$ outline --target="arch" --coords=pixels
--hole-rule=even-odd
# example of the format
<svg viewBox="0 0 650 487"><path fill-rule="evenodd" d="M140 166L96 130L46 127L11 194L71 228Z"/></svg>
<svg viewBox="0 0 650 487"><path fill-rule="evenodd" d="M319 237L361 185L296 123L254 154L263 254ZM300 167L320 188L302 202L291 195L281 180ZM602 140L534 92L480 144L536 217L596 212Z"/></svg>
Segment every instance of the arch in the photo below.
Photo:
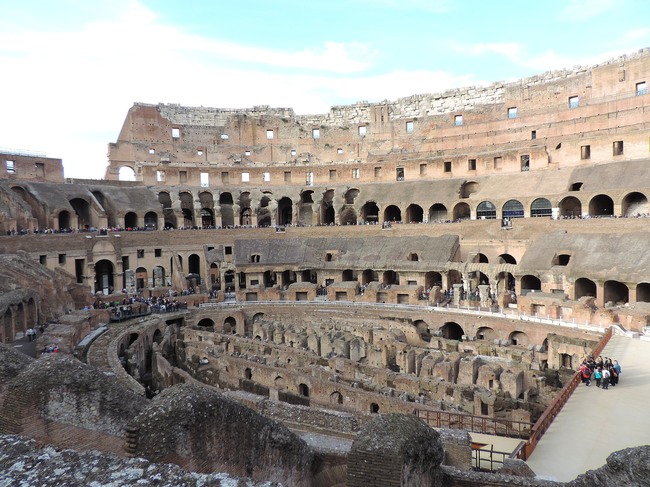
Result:
<svg viewBox="0 0 650 487"><path fill-rule="evenodd" d="M524 291L541 291L541 280L537 277L533 275L524 275L521 279L521 285L522 295L526 293Z"/></svg>
<svg viewBox="0 0 650 487"><path fill-rule="evenodd" d="M153 344L154 343L159 344L161 343L163 339L163 335L161 331L158 329L156 329L152 337Z"/></svg>
<svg viewBox="0 0 650 487"><path fill-rule="evenodd" d="M624 304L629 302L629 290L628 286L624 283L619 281L609 280L605 281L603 290L604 292L604 301L607 307L607 303L612 303L612 305L617 305Z"/></svg>
<svg viewBox="0 0 650 487"><path fill-rule="evenodd" d="M330 394L330 404L340 405L343 404L343 396L340 392L336 391L334 391L334 392Z"/></svg>
<svg viewBox="0 0 650 487"><path fill-rule="evenodd" d="M476 334L475 338L479 340L486 340L491 341L497 338L497 334L493 328L485 326L478 328Z"/></svg>
<svg viewBox="0 0 650 487"><path fill-rule="evenodd" d="M429 208L429 222L442 221L446 221L448 218L448 210L444 204L436 203Z"/></svg>
<svg viewBox="0 0 650 487"><path fill-rule="evenodd" d="M298 388L299 392L300 395L308 398L310 394L310 390L308 385L303 383L300 383Z"/></svg>
<svg viewBox="0 0 650 487"><path fill-rule="evenodd" d="M93 224L90 204L85 199L79 198L72 198L69 202L76 214L78 219L78 228L83 229L89 229Z"/></svg>
<svg viewBox="0 0 650 487"><path fill-rule="evenodd" d="M407 261L416 262L420 261L419 260L419 255L415 252L410 252L407 256Z"/></svg>
<svg viewBox="0 0 650 487"><path fill-rule="evenodd" d="M524 208L522 203L517 200L513 199L507 201L502 208L502 218L524 218Z"/></svg>
<svg viewBox="0 0 650 487"><path fill-rule="evenodd" d="M96 262L94 267L95 275L95 292L101 292L106 295L108 294L112 294L114 286L113 278L114 280L114 266L111 261L104 259Z"/></svg>
<svg viewBox="0 0 650 487"><path fill-rule="evenodd" d="M443 282L442 281L442 274L438 272L434 271L430 271L425 274L425 286L427 290L428 290L436 286L442 287Z"/></svg>
<svg viewBox="0 0 650 487"><path fill-rule="evenodd" d="M612 198L604 194L600 194L595 196L590 200L589 205L589 216L614 216L614 204Z"/></svg>
<svg viewBox="0 0 650 487"><path fill-rule="evenodd" d="M488 258L485 254L479 252L475 254L473 261L475 263L489 263L489 259Z"/></svg>
<svg viewBox="0 0 650 487"><path fill-rule="evenodd" d="M478 192L479 188L479 184L475 181L466 181L461 185L459 193L461 198L468 198L472 194Z"/></svg>
<svg viewBox="0 0 650 487"><path fill-rule="evenodd" d="M399 274L396 272L392 270L388 270L383 273L382 282L385 285L399 285Z"/></svg>
<svg viewBox="0 0 650 487"><path fill-rule="evenodd" d="M237 323L235 318L231 316L229 316L224 319L223 326L223 333L228 334L230 333L235 334L236 332L236 325Z"/></svg>
<svg viewBox="0 0 650 487"><path fill-rule="evenodd" d="M150 211L144 214L144 223L145 229L152 230L156 230L158 227L158 216L156 212Z"/></svg>
<svg viewBox="0 0 650 487"><path fill-rule="evenodd" d="M477 219L496 219L496 206L492 202L488 201L482 201L477 207Z"/></svg>
<svg viewBox="0 0 650 487"><path fill-rule="evenodd" d="M209 328L213 329L215 324L213 320L209 318L202 318L197 324L198 327L205 328Z"/></svg>
<svg viewBox="0 0 650 487"><path fill-rule="evenodd" d="M279 200L278 204L277 217L277 225L283 226L292 224L293 203L291 199L287 197L284 197Z"/></svg>
<svg viewBox="0 0 650 487"><path fill-rule="evenodd" d="M505 292L514 292L515 288L515 279L513 275L509 272L500 272L497 277L497 293L501 294Z"/></svg>
<svg viewBox="0 0 650 487"><path fill-rule="evenodd" d="M138 218L136 213L134 212L127 212L124 217L124 221L125 223L124 225L126 229L136 229L138 226Z"/></svg>
<svg viewBox="0 0 650 487"><path fill-rule="evenodd" d="M251 368L247 367L244 371L244 376L246 380L252 380L252 372Z"/></svg>
<svg viewBox="0 0 650 487"><path fill-rule="evenodd" d="M647 197L643 193L637 192L632 192L625 196L622 201L622 216L629 217L634 217L642 215L646 215L650 213L650 209Z"/></svg>
<svg viewBox="0 0 650 487"><path fill-rule="evenodd" d="M356 211L353 206L347 205L341 210L339 220L341 225L356 225L357 221L357 216Z"/></svg>
<svg viewBox="0 0 650 487"><path fill-rule="evenodd" d="M416 320L413 324L415 327L421 340L427 342L431 342L431 333L428 324L423 320Z"/></svg>
<svg viewBox="0 0 650 487"><path fill-rule="evenodd" d="M177 224L176 215L172 208L172 204L171 197L169 193L165 191L158 192L158 202L162 205L163 217L163 225L165 229L176 228Z"/></svg>
<svg viewBox="0 0 650 487"><path fill-rule="evenodd" d="M308 226L312 225L313 221L313 190L306 190L301 193L299 206L298 213L298 224Z"/></svg>
<svg viewBox="0 0 650 487"><path fill-rule="evenodd" d="M148 287L148 273L146 268L142 267L138 267L135 272L136 283L136 287L139 292Z"/></svg>
<svg viewBox="0 0 650 487"><path fill-rule="evenodd" d="M462 340L462 336L466 334L465 333L462 327L458 323L454 322L445 322L444 326L441 326L439 330L442 337L446 339L458 340Z"/></svg>
<svg viewBox="0 0 650 487"><path fill-rule="evenodd" d="M342 281L345 282L355 281L357 280L355 276L355 271L351 269L347 269L342 272Z"/></svg>
<svg viewBox="0 0 650 487"><path fill-rule="evenodd" d="M335 223L336 214L333 206L334 190L330 189L323 193L320 205L320 223L326 225L330 225Z"/></svg>
<svg viewBox="0 0 650 487"><path fill-rule="evenodd" d="M548 199L544 198L537 198L532 202L531 207L531 217L552 217L552 207L551 203Z"/></svg>
<svg viewBox="0 0 650 487"><path fill-rule="evenodd" d="M196 254L191 254L188 258L188 273L191 274L195 274L199 275L201 274L200 269L200 257Z"/></svg>
<svg viewBox="0 0 650 487"><path fill-rule="evenodd" d="M423 215L424 213L422 207L416 204L412 204L407 207L406 212L406 221L410 223L423 223Z"/></svg>
<svg viewBox="0 0 650 487"><path fill-rule="evenodd" d="M357 197L358 197L359 191L357 188L352 188L347 191L344 195L345 204L349 205L353 205L354 204Z"/></svg>
<svg viewBox="0 0 650 487"><path fill-rule="evenodd" d="M370 406L370 413L373 414L378 414L380 409L379 405L376 403L371 403Z"/></svg>
<svg viewBox="0 0 650 487"><path fill-rule="evenodd" d="M579 199L573 196L569 196L562 199L559 204L559 213L561 217L568 218L578 218L582 216L582 205Z"/></svg>
<svg viewBox="0 0 650 487"><path fill-rule="evenodd" d="M636 291L636 302L650 302L650 283L644 282L637 284Z"/></svg>
<svg viewBox="0 0 650 487"><path fill-rule="evenodd" d="M513 345L525 346L529 346L529 337L525 332L516 330L510 333L509 338Z"/></svg>
<svg viewBox="0 0 650 487"><path fill-rule="evenodd" d="M48 219L45 213L43 206L31 193L31 192L20 186L12 186L11 190L17 194L30 206L31 210L32 216L36 218L37 220L38 227L43 228L47 228L48 226L47 221Z"/></svg>
<svg viewBox="0 0 650 487"><path fill-rule="evenodd" d="M221 216L221 227L234 227L234 202L232 194L229 192L222 192L219 196L219 204Z"/></svg>
<svg viewBox="0 0 650 487"><path fill-rule="evenodd" d="M384 211L384 221L391 222L401 222L402 220L401 211L399 207L395 205L388 205Z"/></svg>
<svg viewBox="0 0 650 487"><path fill-rule="evenodd" d="M466 203L459 203L454 206L453 213L453 220L455 221L466 220L471 218L471 213L470 206Z"/></svg>
<svg viewBox="0 0 650 487"><path fill-rule="evenodd" d="M239 224L242 226L251 226L252 222L251 197L249 192L245 191L240 194L239 199L240 213Z"/></svg>
<svg viewBox="0 0 650 487"><path fill-rule="evenodd" d="M166 286L165 271L164 267L160 266L155 266L153 269L153 288L162 287Z"/></svg>
<svg viewBox="0 0 650 487"><path fill-rule="evenodd" d="M260 203L257 210L257 218L259 227L268 227L272 225L272 215L271 210L269 205L271 200L269 196L265 195L260 199Z"/></svg>
<svg viewBox="0 0 650 487"><path fill-rule="evenodd" d="M214 213L211 208L203 208L200 210L201 222L201 227L206 228L215 227Z"/></svg>
<svg viewBox="0 0 650 487"><path fill-rule="evenodd" d="M192 227L194 224L194 199L192 194L186 191L179 192L179 196L181 205L181 210L184 219L183 226L188 227Z"/></svg>
<svg viewBox="0 0 650 487"><path fill-rule="evenodd" d="M225 292L234 292L235 288L235 271L233 270L229 270L224 273L224 280Z"/></svg>
<svg viewBox="0 0 650 487"><path fill-rule="evenodd" d="M375 202L369 201L364 204L361 209L361 217L365 223L375 224L379 222L379 208Z"/></svg>
<svg viewBox="0 0 650 487"><path fill-rule="evenodd" d="M575 299L577 300L585 296L591 297L595 298L597 294L597 286L595 282L587 278L578 278L575 282L574 287L575 295Z"/></svg>
<svg viewBox="0 0 650 487"><path fill-rule="evenodd" d="M377 272L371 269L365 269L362 273L362 284L365 285L369 284L371 282L376 282L379 280Z"/></svg>
<svg viewBox="0 0 650 487"><path fill-rule="evenodd" d="M118 180L121 181L136 181L136 178L135 171L132 167L128 166L121 166L119 169L118 176Z"/></svg>
<svg viewBox="0 0 650 487"><path fill-rule="evenodd" d="M70 214L67 210L63 210L59 212L58 217L58 226L59 230L67 230L71 228Z"/></svg>
<svg viewBox="0 0 650 487"><path fill-rule="evenodd" d="M274 380L274 387L280 390L285 388L285 382L283 377L281 376L277 376Z"/></svg>
<svg viewBox="0 0 650 487"><path fill-rule="evenodd" d="M209 269L210 277L210 282L212 290L220 290L220 272L219 265L214 262L210 264L210 271Z"/></svg>
<svg viewBox="0 0 650 487"><path fill-rule="evenodd" d="M502 264L503 263L511 264L516 265L517 263L516 259L511 255L506 253L498 255L498 263Z"/></svg>

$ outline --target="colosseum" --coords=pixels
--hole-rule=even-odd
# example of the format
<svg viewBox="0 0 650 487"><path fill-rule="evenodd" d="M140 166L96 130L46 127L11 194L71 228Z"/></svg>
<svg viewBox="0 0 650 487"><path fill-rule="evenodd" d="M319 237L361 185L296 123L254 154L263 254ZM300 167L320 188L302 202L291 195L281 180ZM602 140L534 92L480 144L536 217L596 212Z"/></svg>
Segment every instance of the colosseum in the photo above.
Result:
<svg viewBox="0 0 650 487"><path fill-rule="evenodd" d="M529 78L381 102L332 107L325 115L298 115L290 108L227 109L134 103L115 142L108 145L108 165L102 181L64 178L62 160L33 153L0 153L0 316L0 438L5 478L38 483L54 469L64 482L86 477L102 482L119 469L121 484L145 480L170 485L272 485L305 486L491 485L554 486L565 484L537 477L526 463L553 418L580 382L579 366L589 355L598 356L614 333L650 338L649 173L650 149L649 49L592 66L546 73ZM569 485L648 485L650 446L613 453L602 467L579 476ZM481 447L506 437L508 451L482 456ZM32 345L39 359L15 351L17 343ZM18 460L38 466L18 470Z"/></svg>

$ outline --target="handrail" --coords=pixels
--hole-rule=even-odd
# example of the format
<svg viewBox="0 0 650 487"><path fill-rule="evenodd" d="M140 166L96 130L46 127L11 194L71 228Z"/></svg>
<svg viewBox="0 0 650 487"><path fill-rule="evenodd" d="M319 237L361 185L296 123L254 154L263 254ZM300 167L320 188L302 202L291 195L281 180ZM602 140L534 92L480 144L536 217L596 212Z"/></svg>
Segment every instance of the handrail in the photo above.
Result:
<svg viewBox="0 0 650 487"><path fill-rule="evenodd" d="M525 446L521 451L520 459L527 460L533 452L537 444L571 396L574 391L581 382L581 372L577 371L559 393L532 427L532 433ZM609 327L597 345L592 351L592 355L599 355L608 343L613 333L613 328Z"/></svg>
<svg viewBox="0 0 650 487"><path fill-rule="evenodd" d="M457 429L484 434L513 438L528 438L533 424L528 422L494 418L447 411L425 409L415 408L414 414L425 421L426 423L435 428L440 428Z"/></svg>

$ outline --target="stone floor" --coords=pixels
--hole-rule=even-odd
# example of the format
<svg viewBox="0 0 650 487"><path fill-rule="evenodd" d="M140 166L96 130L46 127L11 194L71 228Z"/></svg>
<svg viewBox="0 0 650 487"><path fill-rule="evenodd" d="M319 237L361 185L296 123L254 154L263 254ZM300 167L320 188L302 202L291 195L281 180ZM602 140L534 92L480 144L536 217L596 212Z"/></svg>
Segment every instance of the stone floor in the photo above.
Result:
<svg viewBox="0 0 650 487"><path fill-rule="evenodd" d="M614 335L601 355L617 360L622 368L619 385L605 390L597 388L594 381L591 386L580 385L556 418L537 446L527 463L540 478L562 481L568 481L587 471L605 465L608 454L625 448L650 444L650 422L648 418L648 406L650 402L650 342Z"/></svg>

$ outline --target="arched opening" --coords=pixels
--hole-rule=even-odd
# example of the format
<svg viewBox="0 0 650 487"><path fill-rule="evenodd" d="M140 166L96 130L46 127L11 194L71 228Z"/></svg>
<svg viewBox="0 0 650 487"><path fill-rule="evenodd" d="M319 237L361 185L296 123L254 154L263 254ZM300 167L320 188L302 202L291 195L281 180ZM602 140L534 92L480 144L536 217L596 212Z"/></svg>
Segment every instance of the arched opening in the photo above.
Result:
<svg viewBox="0 0 650 487"><path fill-rule="evenodd" d="M370 406L370 413L373 414L378 414L380 409L379 405L376 403L371 403Z"/></svg>
<svg viewBox="0 0 650 487"><path fill-rule="evenodd" d="M531 275L524 275L521 279L521 294L524 295L531 291L541 291L541 281L538 277Z"/></svg>
<svg viewBox="0 0 650 487"><path fill-rule="evenodd" d="M304 192L301 195L298 212L298 224L308 226L312 225L313 221L313 190L302 191Z"/></svg>
<svg viewBox="0 0 650 487"><path fill-rule="evenodd" d="M445 205L438 203L436 203L429 208L429 222L440 222L448 220L448 211Z"/></svg>
<svg viewBox="0 0 650 487"><path fill-rule="evenodd" d="M202 318L197 324L197 326L201 328L205 328L213 330L214 328L214 322L212 319L208 318Z"/></svg>
<svg viewBox="0 0 650 487"><path fill-rule="evenodd" d="M365 269L362 273L362 284L365 285L369 284L371 282L378 282L379 278L378 279L378 274L376 271L369 269Z"/></svg>
<svg viewBox="0 0 650 487"><path fill-rule="evenodd" d="M252 223L252 219L251 200L249 192L242 192L239 198L240 214L239 222L241 226L250 226Z"/></svg>
<svg viewBox="0 0 650 487"><path fill-rule="evenodd" d="M425 321L421 320L417 320L413 323L416 328L420 339L426 342L430 342L431 338L431 333L428 325Z"/></svg>
<svg viewBox="0 0 650 487"><path fill-rule="evenodd" d="M514 277L511 273L507 272L500 272L497 277L497 293L499 294L507 292L513 293L514 293L515 287L516 282Z"/></svg>
<svg viewBox="0 0 650 487"><path fill-rule="evenodd" d="M639 192L632 192L625 196L622 202L622 216L629 217L633 217L650 214L650 209L647 197L643 194Z"/></svg>
<svg viewBox="0 0 650 487"><path fill-rule="evenodd" d="M395 205L389 205L384 212L384 221L389 222L401 222L402 220L401 214L401 210Z"/></svg>
<svg viewBox="0 0 650 487"><path fill-rule="evenodd" d="M47 222L48 220L43 206L30 192L19 186L12 186L12 191L19 195L21 199L22 199L30 206L31 210L32 216L37 219L37 223L39 228L46 228L49 226Z"/></svg>
<svg viewBox="0 0 650 487"><path fill-rule="evenodd" d="M310 391L308 386L306 384L302 383L300 384L299 385L299 393L300 395L308 398L309 396Z"/></svg>
<svg viewBox="0 0 650 487"><path fill-rule="evenodd" d="M340 392L336 391L330 395L330 403L335 405L339 405L343 404L343 396Z"/></svg>
<svg viewBox="0 0 650 487"><path fill-rule="evenodd" d="M604 301L606 306L610 305L613 306L626 304L629 300L629 289L626 284L618 281L610 280L604 282Z"/></svg>
<svg viewBox="0 0 650 487"><path fill-rule="evenodd" d="M358 197L359 191L358 189L354 188L347 190L344 196L345 202L345 204L351 205L355 203L356 198Z"/></svg>
<svg viewBox="0 0 650 487"><path fill-rule="evenodd" d="M179 196L181 203L181 209L183 216L184 221L183 226L188 228L194 226L194 206L193 197L191 193L187 192L180 192Z"/></svg>
<svg viewBox="0 0 650 487"><path fill-rule="evenodd" d="M379 221L379 208L375 202L366 202L361 209L361 216L364 222L370 224L377 224Z"/></svg>
<svg viewBox="0 0 650 487"><path fill-rule="evenodd" d="M138 267L135 273L136 281L136 285L138 292L143 292L141 291L148 287L148 273L145 267Z"/></svg>
<svg viewBox="0 0 650 487"><path fill-rule="evenodd" d="M425 274L425 286L427 290L431 289L435 286L440 286L442 289L442 274L438 272L434 271L430 271Z"/></svg>
<svg viewBox="0 0 650 487"><path fill-rule="evenodd" d="M114 285L113 279L114 267L111 261L104 259L99 261L94 265L95 275L95 293L100 292L106 295L113 293Z"/></svg>
<svg viewBox="0 0 650 487"><path fill-rule="evenodd" d="M440 329L440 334L443 338L447 339L456 340L462 340L462 336L465 335L464 331L461 326L457 323L453 322L446 322Z"/></svg>
<svg viewBox="0 0 650 487"><path fill-rule="evenodd" d="M490 327L479 327L476 333L476 339L479 340L483 340L492 341L496 339L497 337L496 332Z"/></svg>
<svg viewBox="0 0 650 487"><path fill-rule="evenodd" d="M236 332L236 320L234 317L230 316L224 320L223 325L223 333L228 334L235 334Z"/></svg>
<svg viewBox="0 0 650 487"><path fill-rule="evenodd" d="M263 279L264 287L268 288L272 287L276 285L276 277L275 272L269 271L265 271L263 275Z"/></svg>
<svg viewBox="0 0 650 487"><path fill-rule="evenodd" d="M571 183L569 187L569 191L573 192L582 190L583 182L573 182L575 183Z"/></svg>
<svg viewBox="0 0 650 487"><path fill-rule="evenodd" d="M278 217L277 224L281 226L288 225L292 225L292 211L293 203L291 199L287 197L282 197L278 203Z"/></svg>
<svg viewBox="0 0 650 487"><path fill-rule="evenodd" d="M244 372L244 378L247 380L252 380L252 372L251 368L246 368Z"/></svg>
<svg viewBox="0 0 650 487"><path fill-rule="evenodd" d="M496 206L492 202L488 201L482 201L477 207L477 219L496 219Z"/></svg>
<svg viewBox="0 0 650 487"><path fill-rule="evenodd" d="M524 209L523 205L520 201L516 200L509 200L503 205L502 212L502 218L524 218Z"/></svg>
<svg viewBox="0 0 650 487"><path fill-rule="evenodd" d="M600 194L591 199L589 206L589 216L614 216L614 204L612 198L604 194Z"/></svg>
<svg viewBox="0 0 650 487"><path fill-rule="evenodd" d="M351 269L347 269L342 272L342 281L345 282L355 281L357 280L355 274L355 272Z"/></svg>
<svg viewBox="0 0 650 487"><path fill-rule="evenodd" d="M191 274L196 274L200 275L200 259L198 255L196 254L191 254L188 258L188 272Z"/></svg>
<svg viewBox="0 0 650 487"><path fill-rule="evenodd" d="M383 273L382 283L387 286L390 285L399 285L399 277L398 273L392 270L388 270Z"/></svg>
<svg viewBox="0 0 650 487"><path fill-rule="evenodd" d="M258 227L270 227L272 224L272 217L271 210L269 205L271 200L269 196L266 195L261 198L259 207L258 208L257 213Z"/></svg>
<svg viewBox="0 0 650 487"><path fill-rule="evenodd" d="M171 198L169 193L163 191L158 194L158 200L162 207L164 224L164 228L166 229L177 228L177 221L176 216L172 208Z"/></svg>
<svg viewBox="0 0 650 487"><path fill-rule="evenodd" d="M59 212L58 217L58 226L59 230L69 230L71 227L70 217L70 213L66 210L63 210Z"/></svg>
<svg viewBox="0 0 650 487"><path fill-rule="evenodd" d="M123 166L119 168L118 177L119 181L136 181L136 178L134 169L128 166Z"/></svg>
<svg viewBox="0 0 650 487"><path fill-rule="evenodd" d="M91 217L91 209L89 204L86 200L79 198L75 198L70 200L70 204L74 210L77 216L78 220L78 229L89 229L93 224Z"/></svg>
<svg viewBox="0 0 650 487"><path fill-rule="evenodd" d="M544 198L537 198L532 202L531 207L531 217L552 217L552 208L551 203L548 199Z"/></svg>
<svg viewBox="0 0 650 487"><path fill-rule="evenodd" d="M235 223L234 216L234 202L232 194L229 192L224 192L219 195L219 206L221 217L221 226L225 228L230 228L234 227Z"/></svg>
<svg viewBox="0 0 650 487"><path fill-rule="evenodd" d="M145 228L148 230L156 230L158 227L158 215L154 212L150 211L150 212L145 213L144 220Z"/></svg>
<svg viewBox="0 0 650 487"><path fill-rule="evenodd" d="M477 192L479 189L479 184L474 181L466 181L461 185L459 193L461 198L469 198L470 195Z"/></svg>
<svg viewBox="0 0 650 487"><path fill-rule="evenodd" d="M407 256L407 261L416 262L420 261L419 260L419 257L417 253L415 252L410 252Z"/></svg>
<svg viewBox="0 0 650 487"><path fill-rule="evenodd" d="M636 288L636 302L650 302L650 283L644 283L639 283Z"/></svg>
<svg viewBox="0 0 650 487"><path fill-rule="evenodd" d="M156 329L152 337L153 343L159 344L162 342L163 336L162 332L158 329Z"/></svg>
<svg viewBox="0 0 650 487"><path fill-rule="evenodd" d="M476 253L473 259L473 262L476 263L489 263L488 257L484 254L479 252L480 253Z"/></svg>
<svg viewBox="0 0 650 487"><path fill-rule="evenodd" d="M320 223L326 225L330 225L335 223L335 211L333 206L334 190L331 189L324 192L321 200L320 209Z"/></svg>
<svg viewBox="0 0 650 487"><path fill-rule="evenodd" d="M214 262L210 264L210 282L212 290L217 291L221 289L220 282L220 274L219 265Z"/></svg>
<svg viewBox="0 0 650 487"><path fill-rule="evenodd" d="M203 208L200 210L201 220L201 228L210 228L215 226L214 223L215 223L214 218L213 210L209 208Z"/></svg>
<svg viewBox="0 0 650 487"><path fill-rule="evenodd" d="M559 213L561 217L568 218L577 218L581 217L582 213L582 209L580 200L572 195L561 200L559 204Z"/></svg>
<svg viewBox="0 0 650 487"><path fill-rule="evenodd" d="M511 255L506 253L498 255L498 263L502 264L504 263L516 265L517 263L516 259Z"/></svg>
<svg viewBox="0 0 650 487"><path fill-rule="evenodd" d="M235 273L233 270L229 270L224 273L224 280L225 292L234 292L235 290Z"/></svg>
<svg viewBox="0 0 650 487"><path fill-rule="evenodd" d="M138 218L136 213L134 212L127 212L125 215L124 220L126 229L136 229L138 226Z"/></svg>
<svg viewBox="0 0 650 487"><path fill-rule="evenodd" d="M422 207L416 204L412 204L407 207L406 214L406 221L410 223L423 223L423 211Z"/></svg>
<svg viewBox="0 0 650 487"><path fill-rule="evenodd" d="M162 287L166 286L165 271L164 267L160 266L155 266L153 269L153 286L154 288L158 287Z"/></svg>
<svg viewBox="0 0 650 487"><path fill-rule="evenodd" d="M466 220L471 218L471 211L469 205L466 203L458 203L453 210L453 220L455 221Z"/></svg>
<svg viewBox="0 0 650 487"><path fill-rule="evenodd" d="M589 279L585 278L578 278L575 282L574 288L575 292L575 299L578 300L581 298L586 296L595 298L597 294L597 287L595 282Z"/></svg>
<svg viewBox="0 0 650 487"><path fill-rule="evenodd" d="M513 345L526 346L530 345L529 344L529 339L526 333L521 331L513 331L509 336L509 340L511 341Z"/></svg>
<svg viewBox="0 0 650 487"><path fill-rule="evenodd" d="M346 205L340 212L340 225L356 225L357 221L357 215L354 207L350 205Z"/></svg>

